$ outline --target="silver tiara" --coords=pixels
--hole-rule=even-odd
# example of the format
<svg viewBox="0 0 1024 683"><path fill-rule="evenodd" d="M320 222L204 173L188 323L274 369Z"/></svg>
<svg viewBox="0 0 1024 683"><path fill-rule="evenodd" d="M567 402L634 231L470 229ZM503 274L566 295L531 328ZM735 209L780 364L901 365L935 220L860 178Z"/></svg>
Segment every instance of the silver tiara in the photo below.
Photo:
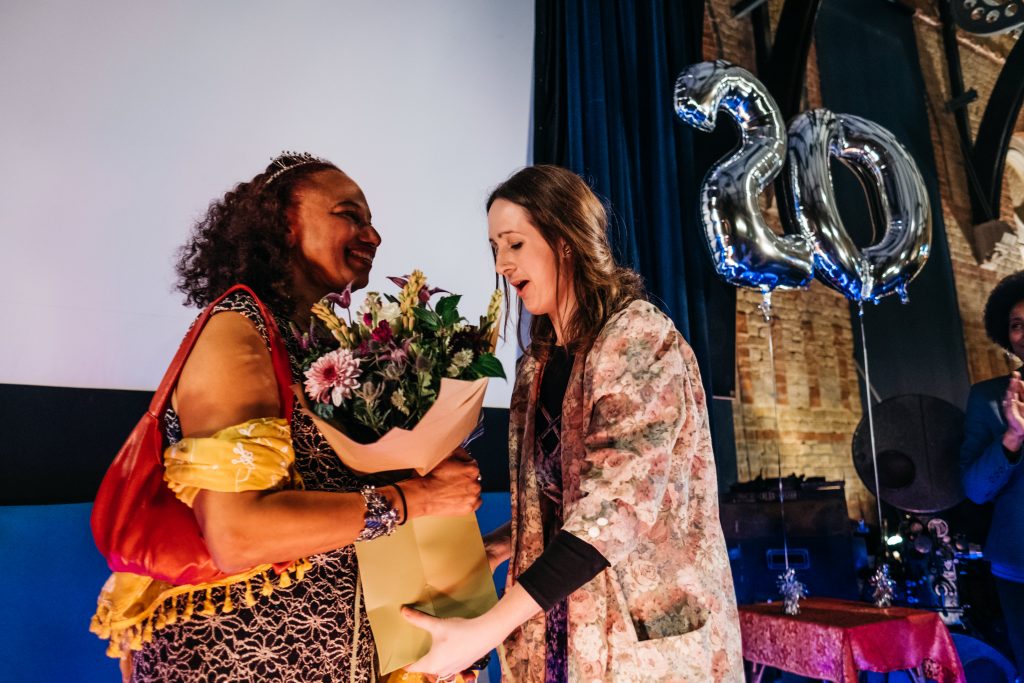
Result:
<svg viewBox="0 0 1024 683"><path fill-rule="evenodd" d="M276 157L272 159L271 166L277 168L263 183L264 187L270 184L278 177L289 170L305 165L314 163L321 164L333 165L330 161L312 155L306 152L283 151Z"/></svg>

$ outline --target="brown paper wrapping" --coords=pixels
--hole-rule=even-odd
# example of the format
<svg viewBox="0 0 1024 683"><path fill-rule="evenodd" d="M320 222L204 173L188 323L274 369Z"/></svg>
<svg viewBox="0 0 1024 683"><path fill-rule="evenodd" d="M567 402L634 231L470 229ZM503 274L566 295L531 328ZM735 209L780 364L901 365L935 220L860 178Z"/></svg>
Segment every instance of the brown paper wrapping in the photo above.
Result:
<svg viewBox="0 0 1024 683"><path fill-rule="evenodd" d="M430 650L430 634L409 624L399 612L405 604L437 617L472 617L483 613L498 601L475 514L458 517L419 517L400 527L391 536L355 544L366 611L376 643L382 676L416 661ZM464 441L477 424L487 384L487 378L471 381L442 379L438 399L412 430L392 429L374 443L360 445L312 412L299 384L292 387L306 412L348 468L364 473L414 469L422 476L431 470Z"/></svg>
<svg viewBox="0 0 1024 683"><path fill-rule="evenodd" d="M431 470L461 444L476 426L487 385L487 378L470 381L444 378L441 382L438 398L412 430L394 428L372 443L363 445L351 439L327 422L313 413L300 385L294 385L293 390L299 398L303 412L309 416L341 459L349 468L361 473L372 473L408 469L414 469L422 476Z"/></svg>

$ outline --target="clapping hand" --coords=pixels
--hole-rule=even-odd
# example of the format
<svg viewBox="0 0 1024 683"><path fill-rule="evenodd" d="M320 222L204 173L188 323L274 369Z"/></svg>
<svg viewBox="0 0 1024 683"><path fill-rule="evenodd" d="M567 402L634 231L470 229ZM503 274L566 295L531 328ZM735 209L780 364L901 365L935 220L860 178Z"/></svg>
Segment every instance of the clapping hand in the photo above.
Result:
<svg viewBox="0 0 1024 683"><path fill-rule="evenodd" d="M1007 429L1003 437L1003 445L1010 451L1019 451L1024 443L1024 383L1019 372L1015 371L1011 375L1007 389L1002 404L1002 411L1007 423Z"/></svg>

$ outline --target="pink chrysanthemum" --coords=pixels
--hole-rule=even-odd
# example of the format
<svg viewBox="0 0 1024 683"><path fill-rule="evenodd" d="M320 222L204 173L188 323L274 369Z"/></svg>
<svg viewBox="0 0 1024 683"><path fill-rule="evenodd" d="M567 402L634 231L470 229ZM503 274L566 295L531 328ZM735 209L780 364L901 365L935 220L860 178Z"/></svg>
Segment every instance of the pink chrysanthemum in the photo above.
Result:
<svg viewBox="0 0 1024 683"><path fill-rule="evenodd" d="M343 400L350 398L359 385L359 361L349 349L339 349L325 355L314 362L306 372L305 388L308 395L318 402L325 403L329 401L339 407Z"/></svg>

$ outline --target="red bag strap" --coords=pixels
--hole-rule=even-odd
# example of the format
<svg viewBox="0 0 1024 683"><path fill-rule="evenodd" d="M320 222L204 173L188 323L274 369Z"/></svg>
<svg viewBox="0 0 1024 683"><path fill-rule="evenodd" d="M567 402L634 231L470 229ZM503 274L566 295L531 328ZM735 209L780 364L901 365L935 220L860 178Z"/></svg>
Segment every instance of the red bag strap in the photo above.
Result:
<svg viewBox="0 0 1024 683"><path fill-rule="evenodd" d="M149 413L162 422L162 414L166 407L171 393L176 385L184 365L202 330L212 314L215 307L231 294L240 291L248 293L255 301L266 326L274 372L277 382L284 419L290 422L293 409L293 395L291 388L293 381L289 358L274 316L247 285L236 284L206 307L198 319L186 335L155 392L149 408Z"/></svg>

